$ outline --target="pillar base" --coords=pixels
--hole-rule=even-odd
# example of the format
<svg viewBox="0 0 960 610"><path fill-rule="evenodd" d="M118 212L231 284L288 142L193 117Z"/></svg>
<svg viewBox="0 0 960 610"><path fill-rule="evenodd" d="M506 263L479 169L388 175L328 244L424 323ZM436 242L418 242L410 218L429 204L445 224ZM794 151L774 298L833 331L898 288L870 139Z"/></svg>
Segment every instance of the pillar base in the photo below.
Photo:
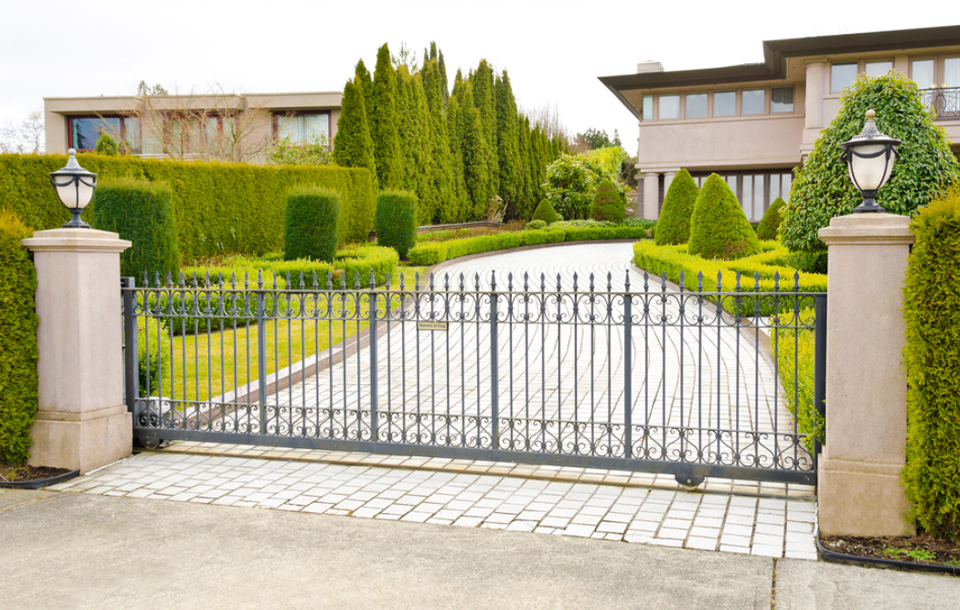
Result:
<svg viewBox="0 0 960 610"><path fill-rule="evenodd" d="M882 464L834 459L830 459L825 451L819 464L818 481L818 494L819 528L822 535L871 537L886 536L911 536L916 534L915 526L905 518L911 506L905 496L900 481L901 464Z"/></svg>
<svg viewBox="0 0 960 610"><path fill-rule="evenodd" d="M83 474L131 455L132 443L132 416L123 404L80 414L75 413L38 411L31 428L31 436L34 441L28 463L34 466L45 466L72 470L79 469Z"/></svg>

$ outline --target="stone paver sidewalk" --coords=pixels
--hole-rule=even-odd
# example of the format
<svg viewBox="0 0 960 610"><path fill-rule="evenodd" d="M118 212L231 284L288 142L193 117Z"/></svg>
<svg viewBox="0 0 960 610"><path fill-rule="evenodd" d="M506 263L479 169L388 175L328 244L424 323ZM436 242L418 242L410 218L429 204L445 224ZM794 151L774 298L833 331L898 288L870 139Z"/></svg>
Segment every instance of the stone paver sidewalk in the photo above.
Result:
<svg viewBox="0 0 960 610"><path fill-rule="evenodd" d="M717 494L452 472L335 464L325 462L197 455L163 452L140 454L71 481L49 488L55 491L235 506L480 528L497 529L779 557L815 559L816 504L809 499L779 498Z"/></svg>

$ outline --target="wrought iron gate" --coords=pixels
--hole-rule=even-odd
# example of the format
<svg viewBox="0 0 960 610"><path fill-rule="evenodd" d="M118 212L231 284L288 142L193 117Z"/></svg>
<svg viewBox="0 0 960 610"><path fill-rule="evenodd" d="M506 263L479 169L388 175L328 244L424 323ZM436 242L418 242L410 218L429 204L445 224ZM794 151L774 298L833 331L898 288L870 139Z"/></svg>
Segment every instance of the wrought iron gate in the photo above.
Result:
<svg viewBox="0 0 960 610"><path fill-rule="evenodd" d="M817 452L805 449L805 437L782 397L788 392L802 402L798 385L786 388L774 359L781 341L799 342L800 333L817 332L815 403L822 408L825 294L779 290L761 293L759 276L752 291L740 286L733 292L702 290L671 289L664 278L645 277L639 291L625 278L589 278L586 286L546 277L443 277L440 285L406 284L362 287L357 277L352 289L327 277L326 285L273 277L271 283L204 278L139 288L127 277L123 286L127 404L132 406L135 438L147 445L178 439L637 470L672 473L682 482L697 484L704 476L815 483ZM799 359L786 365L800 378Z"/></svg>

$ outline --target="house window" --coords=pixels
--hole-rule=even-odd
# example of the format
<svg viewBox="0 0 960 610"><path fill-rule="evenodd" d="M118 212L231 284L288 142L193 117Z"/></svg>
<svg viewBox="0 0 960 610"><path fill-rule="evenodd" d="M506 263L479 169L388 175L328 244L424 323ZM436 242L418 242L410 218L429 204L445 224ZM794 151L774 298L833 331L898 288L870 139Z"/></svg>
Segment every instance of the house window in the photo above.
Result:
<svg viewBox="0 0 960 610"><path fill-rule="evenodd" d="M853 84L856 78L858 71L858 63L848 63L844 64L833 64L831 67L831 92L839 92L844 88Z"/></svg>
<svg viewBox="0 0 960 610"><path fill-rule="evenodd" d="M714 101L713 116L734 116L736 113L736 91L714 92Z"/></svg>
<svg viewBox="0 0 960 610"><path fill-rule="evenodd" d="M927 89L936 84L934 72L935 62L933 59L926 59L922 60L915 60L911 62L911 77L920 89Z"/></svg>
<svg viewBox="0 0 960 610"><path fill-rule="evenodd" d="M679 109L680 95L661 95L659 98L659 119L675 119L679 118Z"/></svg>
<svg viewBox="0 0 960 610"><path fill-rule="evenodd" d="M893 69L893 63L890 61L868 61L865 65L865 74L870 77L876 77L883 76Z"/></svg>
<svg viewBox="0 0 960 610"><path fill-rule="evenodd" d="M289 137L292 144L307 144L315 142L330 145L329 133L330 123L328 113L291 113L276 115L275 128L276 133L279 138Z"/></svg>
<svg viewBox="0 0 960 610"><path fill-rule="evenodd" d="M764 114L764 89L757 89L755 90L744 90L742 96L742 106L741 115Z"/></svg>
<svg viewBox="0 0 960 610"><path fill-rule="evenodd" d="M707 93L698 93L694 94L686 94L686 118L701 118L707 116Z"/></svg>
<svg viewBox="0 0 960 610"><path fill-rule="evenodd" d="M95 149L97 140L102 132L106 132L119 142L125 142L132 153L139 153L141 149L140 142L140 124L138 119L130 117L69 117L68 140L68 147L73 148L80 152L91 151Z"/></svg>
<svg viewBox="0 0 960 610"><path fill-rule="evenodd" d="M953 57L944 59L944 76L942 84L946 87L956 87L960 86L960 57Z"/></svg>
<svg viewBox="0 0 960 610"><path fill-rule="evenodd" d="M157 151L171 152L176 155L208 155L219 156L232 150L234 146L234 130L235 118L216 114L208 114L202 111L196 111L187 116L175 114L166 117L163 136L165 145ZM151 150L160 143L151 141Z"/></svg>
<svg viewBox="0 0 960 610"><path fill-rule="evenodd" d="M788 203L793 174L789 173L777 174L775 173L770 175L770 182L769 197L768 201L771 203L779 197Z"/></svg>
<svg viewBox="0 0 960 610"><path fill-rule="evenodd" d="M773 88L771 92L771 113L788 113L794 111L794 101L793 103L794 89L791 87L786 87L782 88Z"/></svg>
<svg viewBox="0 0 960 610"><path fill-rule="evenodd" d="M642 120L653 120L653 95L643 95Z"/></svg>

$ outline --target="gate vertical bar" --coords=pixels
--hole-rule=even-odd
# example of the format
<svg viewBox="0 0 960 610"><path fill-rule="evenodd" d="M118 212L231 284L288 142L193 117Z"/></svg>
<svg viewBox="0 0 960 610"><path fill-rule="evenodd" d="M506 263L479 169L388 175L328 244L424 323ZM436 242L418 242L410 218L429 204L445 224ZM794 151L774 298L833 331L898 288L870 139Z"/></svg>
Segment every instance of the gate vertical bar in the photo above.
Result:
<svg viewBox="0 0 960 610"><path fill-rule="evenodd" d="M490 332L491 368L491 448L495 450L499 448L499 395L498 372L498 314L495 275L491 272L491 291L490 295L491 307L491 328Z"/></svg>
<svg viewBox="0 0 960 610"><path fill-rule="evenodd" d="M814 407L821 418L825 418L826 359L827 319L827 294L822 294L814 296L815 312L815 347L814 376ZM821 443L815 439L815 462L818 458L821 448Z"/></svg>
<svg viewBox="0 0 960 610"><path fill-rule="evenodd" d="M371 271L369 299L370 303L369 318L369 339L370 371L369 375L370 383L370 414L371 442L378 442L377 399L378 390L377 367L377 300L375 278L373 270ZM385 305L385 313L389 309Z"/></svg>
<svg viewBox="0 0 960 610"><path fill-rule="evenodd" d="M630 290L629 272L627 272L625 282L624 307L624 426L624 457L630 460L633 456L632 451L632 297Z"/></svg>
<svg viewBox="0 0 960 610"><path fill-rule="evenodd" d="M257 309L258 373L258 394L260 427L259 434L267 434L266 394L267 390L266 339L265 308L265 294L263 288L262 270L258 274Z"/></svg>
<svg viewBox="0 0 960 610"><path fill-rule="evenodd" d="M121 277L124 329L125 397L128 411L134 414L134 422L137 421L135 407L139 392L138 382L139 382L138 342L136 306L135 277Z"/></svg>

